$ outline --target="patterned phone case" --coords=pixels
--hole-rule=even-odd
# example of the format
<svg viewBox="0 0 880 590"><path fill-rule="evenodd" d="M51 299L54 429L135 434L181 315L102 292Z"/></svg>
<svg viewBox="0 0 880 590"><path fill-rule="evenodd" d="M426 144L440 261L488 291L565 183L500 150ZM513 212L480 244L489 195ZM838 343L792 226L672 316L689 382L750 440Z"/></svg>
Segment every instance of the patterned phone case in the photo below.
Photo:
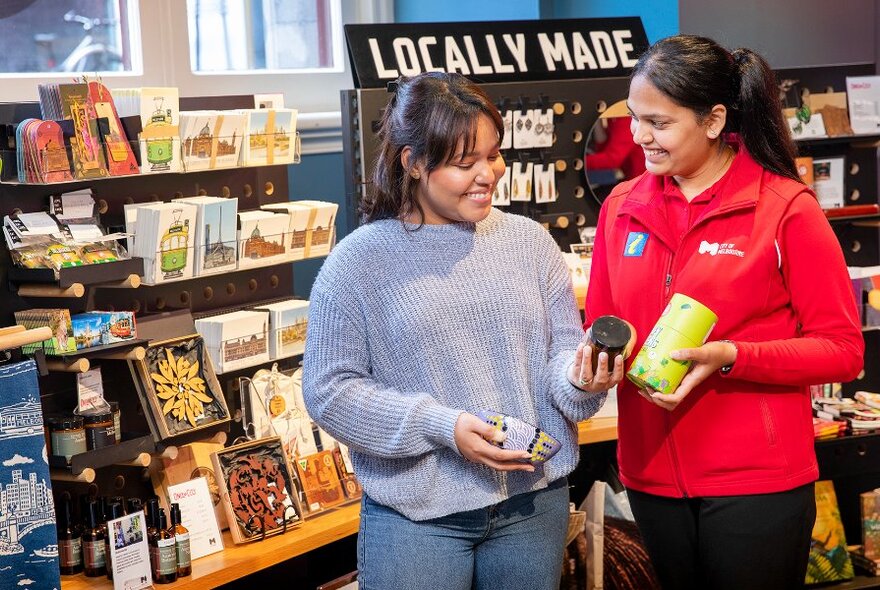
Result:
<svg viewBox="0 0 880 590"><path fill-rule="evenodd" d="M540 429L517 418L489 410L482 410L477 415L483 420L506 435L506 440L502 443L492 443L502 448L510 450L524 450L531 453L530 462L536 464L545 462L554 456L561 446L560 442Z"/></svg>

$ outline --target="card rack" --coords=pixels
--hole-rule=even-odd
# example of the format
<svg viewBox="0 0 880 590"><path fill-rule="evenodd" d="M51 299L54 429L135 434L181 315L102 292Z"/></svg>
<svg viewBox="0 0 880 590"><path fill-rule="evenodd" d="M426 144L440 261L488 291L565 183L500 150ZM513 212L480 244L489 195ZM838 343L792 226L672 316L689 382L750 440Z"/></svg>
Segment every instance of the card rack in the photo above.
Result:
<svg viewBox="0 0 880 590"><path fill-rule="evenodd" d="M628 78L606 78L606 79L495 83L481 85L501 112L538 108L554 110L554 144L548 148L508 149L501 151L508 166L516 161L555 166L558 200L550 203L514 202L502 209L528 216L546 225L561 247L567 251L569 244L581 242L577 228L596 225L599 206L590 193L583 168L584 148L593 125L601 112L614 103L625 98L628 86ZM377 156L378 144L376 133L381 115L391 96L386 89L342 90L342 110L347 217L353 225L359 217L357 211L360 200L370 190L369 179Z"/></svg>
<svg viewBox="0 0 880 590"><path fill-rule="evenodd" d="M0 215L47 210L49 195L85 188L92 189L103 224L114 229L124 229L123 205L127 204L166 201L182 196L209 195L238 197L240 210L258 209L263 204L288 201L288 165L269 166L127 176L47 185L0 183ZM9 253L4 247L0 256L0 325L10 326L14 323L13 312L34 307L67 307L74 313L93 309L132 310L140 318L148 314L183 309L199 312L293 296L293 270L290 262L269 266L138 288L107 288L86 285L85 297L63 299L39 297L23 297L7 287L12 263ZM149 431L125 358L101 360L104 390L112 393L108 396L121 404L123 436L135 438ZM142 476L143 466L116 464L110 469L97 469L90 490L104 494L146 497L154 493ZM51 372L40 380L41 400L45 414L69 410L76 404L75 379L69 373ZM212 97L181 97L181 110L250 108L254 105L252 95ZM0 122L16 124L28 116L39 116L39 105L33 102L0 104ZM74 477L54 481L56 493L85 493L83 479ZM237 393L224 390L230 410L234 413Z"/></svg>

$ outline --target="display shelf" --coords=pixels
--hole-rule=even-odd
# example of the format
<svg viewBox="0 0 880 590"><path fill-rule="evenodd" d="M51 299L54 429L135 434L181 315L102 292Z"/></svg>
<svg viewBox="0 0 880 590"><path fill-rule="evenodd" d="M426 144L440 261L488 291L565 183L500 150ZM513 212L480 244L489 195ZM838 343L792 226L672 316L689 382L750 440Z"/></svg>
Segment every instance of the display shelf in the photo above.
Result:
<svg viewBox="0 0 880 590"><path fill-rule="evenodd" d="M174 590L182 589L199 590L214 588L306 553L356 533L359 525L360 503L343 506L314 518L307 518L303 525L282 535L270 537L265 540L243 545L234 545L228 530L223 533L224 551L192 561L192 575L170 584L164 584L158 587ZM81 574L73 576L62 576L62 590L112 590L114 584L105 578L88 578Z"/></svg>
<svg viewBox="0 0 880 590"><path fill-rule="evenodd" d="M829 590L857 590L873 588L880 588L880 577L874 577L863 575L856 575L852 580L822 584L817 587Z"/></svg>
<svg viewBox="0 0 880 590"><path fill-rule="evenodd" d="M88 468L96 469L117 464L126 464L136 459L143 453L151 454L157 451L152 438L148 433L124 440L117 444L77 454L72 456L70 465L68 466L65 458L53 455L49 456L49 465L54 469L68 469L75 477Z"/></svg>
<svg viewBox="0 0 880 590"><path fill-rule="evenodd" d="M592 418L578 423L578 442L580 445L617 440L617 417L604 417L600 418Z"/></svg>
<svg viewBox="0 0 880 590"><path fill-rule="evenodd" d="M288 166L301 163L301 139L300 134L297 130L295 142L295 153L291 162L253 165L243 165L208 169L168 171L164 172L154 172L126 175L118 175L95 178L74 178L68 181L49 183L30 183L9 179L0 181L0 185L6 186L49 187L66 187L79 184L95 184L115 179L126 178L139 178L146 181L149 177L162 176L167 177L193 175L208 172L242 170L243 169L264 168L276 166Z"/></svg>
<svg viewBox="0 0 880 590"><path fill-rule="evenodd" d="M875 431L869 433L849 435L827 440L817 441L816 446L817 458L820 463L820 479L831 479L862 474L869 470L876 471L880 466L880 432Z"/></svg>
<svg viewBox="0 0 880 590"><path fill-rule="evenodd" d="M111 358L118 358L120 353L129 349L134 350L147 344L147 340L140 338L136 338L129 340L105 345L90 347L71 352L67 352L60 355L47 355L47 359L61 359L70 362L80 358L94 359Z"/></svg>
<svg viewBox="0 0 880 590"><path fill-rule="evenodd" d="M111 284L124 282L132 275L140 276L144 273L143 259L134 257L132 258L97 264L91 264L75 267L63 268L59 270L57 278L53 269L43 268L30 269L13 266L8 269L7 278L12 285L38 284L56 285L62 289L66 289L75 285L92 286L98 286L103 283Z"/></svg>
<svg viewBox="0 0 880 590"><path fill-rule="evenodd" d="M829 136L820 137L802 138L795 139L795 142L799 144L819 144L842 143L865 142L880 141L880 134L855 134L851 135L845 135L829 137Z"/></svg>
<svg viewBox="0 0 880 590"><path fill-rule="evenodd" d="M826 216L826 218L830 223L843 222L858 222L863 227L876 227L878 222L880 222L880 213L869 213L871 214L836 216ZM867 225L867 222L872 222L872 225Z"/></svg>
<svg viewBox="0 0 880 590"><path fill-rule="evenodd" d="M141 283L139 288L148 291L152 288L161 287L165 285L190 281L194 279L208 278L224 276L229 276L238 273L247 273L255 270L288 265L294 263L321 258L326 258L326 254L316 255L305 258L278 260L274 260L264 264L260 264L243 268L238 268L225 271L221 273L214 273L197 275L190 277L182 277L165 280L151 285ZM335 227L333 240L335 244Z"/></svg>

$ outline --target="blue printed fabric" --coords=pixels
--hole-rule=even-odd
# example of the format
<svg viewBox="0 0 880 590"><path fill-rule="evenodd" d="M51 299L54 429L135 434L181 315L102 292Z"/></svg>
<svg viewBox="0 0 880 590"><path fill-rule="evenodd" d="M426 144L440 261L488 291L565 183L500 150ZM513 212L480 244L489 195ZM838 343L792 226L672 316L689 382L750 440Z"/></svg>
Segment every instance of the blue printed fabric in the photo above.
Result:
<svg viewBox="0 0 880 590"><path fill-rule="evenodd" d="M33 590L59 590L60 582L56 526L36 368L32 360L0 367L0 581L2 588Z"/></svg>

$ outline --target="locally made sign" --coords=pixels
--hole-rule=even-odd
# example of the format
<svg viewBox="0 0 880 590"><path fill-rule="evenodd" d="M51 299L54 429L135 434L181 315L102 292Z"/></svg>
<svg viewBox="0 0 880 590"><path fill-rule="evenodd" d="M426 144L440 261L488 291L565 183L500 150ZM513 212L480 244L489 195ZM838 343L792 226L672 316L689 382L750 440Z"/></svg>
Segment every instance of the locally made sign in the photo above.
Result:
<svg viewBox="0 0 880 590"><path fill-rule="evenodd" d="M409 76L428 71L458 72L482 83L626 76L649 44L639 17L621 17L617 18L444 23L345 25L345 32L356 88L382 87L401 76Z"/></svg>

